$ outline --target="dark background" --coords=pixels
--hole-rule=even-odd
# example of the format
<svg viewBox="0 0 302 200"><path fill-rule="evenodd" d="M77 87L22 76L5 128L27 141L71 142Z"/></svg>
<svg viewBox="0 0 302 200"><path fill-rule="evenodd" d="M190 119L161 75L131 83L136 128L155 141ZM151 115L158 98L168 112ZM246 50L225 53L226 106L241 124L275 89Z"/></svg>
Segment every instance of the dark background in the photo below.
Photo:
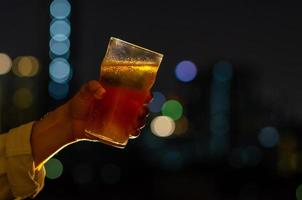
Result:
<svg viewBox="0 0 302 200"><path fill-rule="evenodd" d="M147 126L141 137L130 142L125 150L116 149L100 144L83 142L68 147L55 156L64 164L64 172L60 178L53 180L47 179L44 190L38 195L38 199L113 199L207 199L211 200L222 199L255 200L260 199L295 199L296 188L301 184L302 154L300 146L302 113L301 54L302 50L301 7L297 4L287 2L259 3L252 1L225 1L221 0L207 1L120 1L116 0L104 1L90 1L78 0L71 3L72 7L71 22L72 26L71 43L71 61L74 72L70 85L69 98L79 89L80 85L89 80L98 78L99 71L98 67L104 55L110 35L163 53L165 57L160 68L154 90L162 91L168 97L178 96L184 104L185 114L189 120L189 130L183 137L153 138L154 142L161 147L149 145L151 134ZM2 111L3 131L26 122L36 119L67 100L55 101L48 96L49 28L50 19L49 12L50 1L32 0L12 0L0 2L0 52L4 52L13 57L21 55L34 55L42 62L39 75L29 80L15 77L11 74L2 77L5 95L4 106ZM209 131L209 101L213 65L220 60L226 60L233 64L233 77L231 85L230 135L230 149L219 157L212 156L208 149ZM30 114L20 111L16 120L14 115L10 115L10 90L21 84L30 84L35 92L35 110ZM266 126L276 126L280 133L280 142L290 140L288 149L278 146L269 149L261 147L257 138L260 129ZM174 69L180 60L191 60L198 66L198 77L191 83L181 83L175 78ZM255 165L246 165L237 157L233 162L234 152L250 145L257 146L261 153L261 161ZM107 183L100 176L100 170L109 163L119 168L111 173L121 172L115 183ZM283 154L296 158L286 160L283 168L280 159ZM165 152L172 152L170 160L160 157ZM87 181L77 182L74 173L76 167L78 169L76 175ZM177 150L180 154L173 154Z"/></svg>

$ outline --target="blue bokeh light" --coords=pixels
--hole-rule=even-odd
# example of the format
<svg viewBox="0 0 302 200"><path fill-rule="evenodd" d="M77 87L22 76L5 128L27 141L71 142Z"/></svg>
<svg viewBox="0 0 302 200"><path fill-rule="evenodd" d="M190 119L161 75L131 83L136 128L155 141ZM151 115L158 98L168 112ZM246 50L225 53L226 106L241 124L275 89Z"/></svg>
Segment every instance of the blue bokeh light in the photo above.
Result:
<svg viewBox="0 0 302 200"><path fill-rule="evenodd" d="M264 147L270 148L276 146L279 141L279 134L278 130L274 127L265 127L261 129L259 134L258 137L260 144Z"/></svg>
<svg viewBox="0 0 302 200"><path fill-rule="evenodd" d="M49 43L50 51L57 56L62 56L66 54L68 54L70 47L70 43L69 39L67 39L63 41L59 41L55 40L52 38Z"/></svg>
<svg viewBox="0 0 302 200"><path fill-rule="evenodd" d="M243 164L247 165L248 166L256 166L260 162L262 158L262 154L259 148L255 146L247 146L240 152L240 156Z"/></svg>
<svg viewBox="0 0 302 200"><path fill-rule="evenodd" d="M55 0L51 3L50 8L50 12L51 16L57 19L62 19L67 18L70 14L71 10L71 6L68 0Z"/></svg>
<svg viewBox="0 0 302 200"><path fill-rule="evenodd" d="M225 61L223 61L216 63L214 66L213 72L213 76L216 81L220 81L224 82L225 81L230 81L228 80L232 79L233 73L233 67L230 63Z"/></svg>
<svg viewBox="0 0 302 200"><path fill-rule="evenodd" d="M49 94L53 99L58 100L64 99L67 95L69 90L69 87L67 83L61 84L51 81L48 86L48 90Z"/></svg>
<svg viewBox="0 0 302 200"><path fill-rule="evenodd" d="M70 79L71 75L71 69L70 65L66 59L60 58L56 58L50 63L49 68L49 74L52 80L58 83L64 83L68 81Z"/></svg>
<svg viewBox="0 0 302 200"><path fill-rule="evenodd" d="M186 61L180 61L182 62L178 63L175 69L175 74L178 80L182 81L183 82L189 82L193 80L196 77L197 73L197 68L195 64L193 62L185 60Z"/></svg>
<svg viewBox="0 0 302 200"><path fill-rule="evenodd" d="M70 22L67 20L54 20L51 22L50 29L50 34L53 39L57 41L62 41L67 40L69 36L71 31Z"/></svg>
<svg viewBox="0 0 302 200"><path fill-rule="evenodd" d="M153 98L151 102L150 102L148 106L151 112L156 113L160 112L161 110L162 105L165 103L166 99L166 98L161 92L155 91L156 92L152 92Z"/></svg>

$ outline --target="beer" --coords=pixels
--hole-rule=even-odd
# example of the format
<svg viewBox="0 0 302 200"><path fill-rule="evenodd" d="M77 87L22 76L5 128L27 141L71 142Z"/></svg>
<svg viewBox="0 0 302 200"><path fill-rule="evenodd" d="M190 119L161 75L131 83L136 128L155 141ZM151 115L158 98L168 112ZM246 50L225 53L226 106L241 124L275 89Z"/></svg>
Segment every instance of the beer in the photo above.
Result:
<svg viewBox="0 0 302 200"><path fill-rule="evenodd" d="M101 67L101 74L100 81L106 92L102 99L98 100L95 100L88 124L87 133L99 138L101 142L109 144L122 149L127 143L129 138L137 132L139 128L142 112L143 105L147 103L150 99L150 90L155 80L158 67L158 63L138 61L111 61L104 60Z"/></svg>

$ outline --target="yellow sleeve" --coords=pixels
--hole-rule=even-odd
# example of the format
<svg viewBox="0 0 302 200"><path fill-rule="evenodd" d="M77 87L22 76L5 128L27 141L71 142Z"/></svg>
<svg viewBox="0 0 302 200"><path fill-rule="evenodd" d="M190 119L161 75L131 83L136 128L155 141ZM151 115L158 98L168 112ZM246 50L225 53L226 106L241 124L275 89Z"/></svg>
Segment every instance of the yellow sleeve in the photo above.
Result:
<svg viewBox="0 0 302 200"><path fill-rule="evenodd" d="M0 189L0 199L8 199L12 196L16 198L20 198L35 197L42 189L44 185L45 171L44 167L40 170L35 170L34 162L32 157L30 139L32 126L34 122L31 122L11 130L7 134L1 135L0 140L0 165L3 165L2 170L0 166Z"/></svg>

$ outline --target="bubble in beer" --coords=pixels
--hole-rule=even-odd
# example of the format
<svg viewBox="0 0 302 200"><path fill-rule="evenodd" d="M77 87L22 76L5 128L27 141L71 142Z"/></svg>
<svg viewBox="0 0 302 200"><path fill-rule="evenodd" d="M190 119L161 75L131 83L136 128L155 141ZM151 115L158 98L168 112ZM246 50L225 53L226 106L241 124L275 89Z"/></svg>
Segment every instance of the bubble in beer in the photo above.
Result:
<svg viewBox="0 0 302 200"><path fill-rule="evenodd" d="M44 166L45 166L46 172L46 177L50 179L54 179L58 178L62 175L63 171L63 166L61 162L59 162L61 161L55 158L52 158L46 162Z"/></svg>
<svg viewBox="0 0 302 200"><path fill-rule="evenodd" d="M69 16L71 11L71 6L68 0L54 0L51 4L50 6L50 10L51 16L57 19L63 19Z"/></svg>
<svg viewBox="0 0 302 200"><path fill-rule="evenodd" d="M68 95L69 87L67 83L64 83L62 84L51 81L48 86L49 95L54 99L56 100L60 100L63 99Z"/></svg>
<svg viewBox="0 0 302 200"><path fill-rule="evenodd" d="M53 39L57 41L62 41L67 40L69 36L71 31L70 22L66 19L62 20L54 20L51 22L50 29L50 34Z"/></svg>
<svg viewBox="0 0 302 200"><path fill-rule="evenodd" d="M60 58L55 58L50 64L49 69L49 73L52 80L58 83L64 83L68 81L70 77L71 71L70 65L66 59Z"/></svg>
<svg viewBox="0 0 302 200"><path fill-rule="evenodd" d="M10 57L6 54L2 53L0 53L0 75L3 75L7 73L11 70L12 65L12 61Z"/></svg>
<svg viewBox="0 0 302 200"><path fill-rule="evenodd" d="M175 129L175 123L170 117L166 116L158 116L153 119L151 123L151 130L154 135L161 137L167 137L173 134L173 133Z"/></svg>
<svg viewBox="0 0 302 200"><path fill-rule="evenodd" d="M197 73L197 68L195 64L191 61L185 60L177 64L176 68L175 69L175 74L178 80L182 81L183 82L189 82L193 80L196 77Z"/></svg>
<svg viewBox="0 0 302 200"><path fill-rule="evenodd" d="M103 182L107 184L115 184L119 182L121 175L121 171L120 167L114 164L105 164L101 170L100 175Z"/></svg>
<svg viewBox="0 0 302 200"><path fill-rule="evenodd" d="M163 115L172 118L174 120L179 120L177 119L181 118L183 112L183 108L181 104L176 100L167 100L163 105L161 110Z"/></svg>
<svg viewBox="0 0 302 200"><path fill-rule="evenodd" d="M151 112L156 113L160 112L161 110L162 105L163 105L166 100L165 96L160 92L156 91L154 92L152 92L153 98L151 102L150 102L148 106Z"/></svg>

